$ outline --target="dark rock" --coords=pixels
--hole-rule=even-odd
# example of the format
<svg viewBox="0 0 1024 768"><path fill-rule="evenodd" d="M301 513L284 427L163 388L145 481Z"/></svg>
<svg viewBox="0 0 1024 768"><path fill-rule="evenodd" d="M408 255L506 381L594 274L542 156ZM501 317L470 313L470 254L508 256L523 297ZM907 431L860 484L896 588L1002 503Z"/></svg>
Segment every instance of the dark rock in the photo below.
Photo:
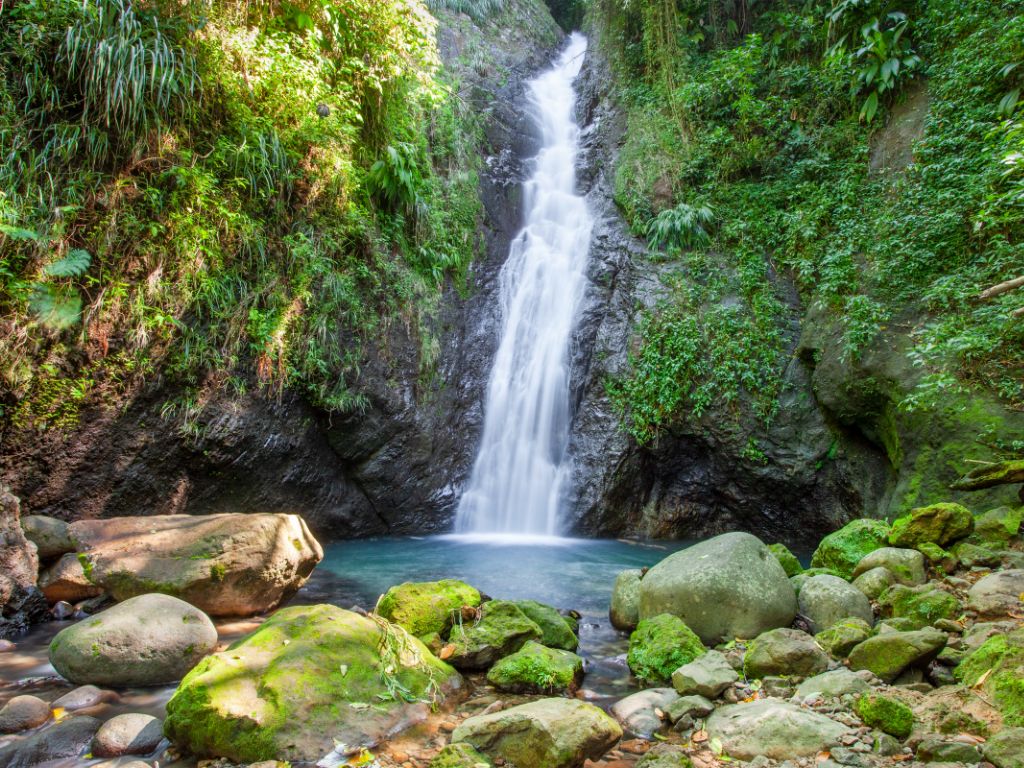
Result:
<svg viewBox="0 0 1024 768"><path fill-rule="evenodd" d="M36 585L39 562L35 547L25 536L20 523L20 500L0 483L0 639L9 639L20 635L31 625L47 619L48 611L45 600Z"/></svg>
<svg viewBox="0 0 1024 768"><path fill-rule="evenodd" d="M67 718L20 741L14 742L0 749L0 768L31 768L45 762L63 758L72 759L81 757L88 749L93 737L100 726L100 721L92 717L84 716L77 716Z"/></svg>
<svg viewBox="0 0 1024 768"><path fill-rule="evenodd" d="M74 711L91 708L104 703L117 700L118 696L115 692L101 689L94 685L83 685L74 689L53 701L51 705L54 708L60 708L70 711Z"/></svg>

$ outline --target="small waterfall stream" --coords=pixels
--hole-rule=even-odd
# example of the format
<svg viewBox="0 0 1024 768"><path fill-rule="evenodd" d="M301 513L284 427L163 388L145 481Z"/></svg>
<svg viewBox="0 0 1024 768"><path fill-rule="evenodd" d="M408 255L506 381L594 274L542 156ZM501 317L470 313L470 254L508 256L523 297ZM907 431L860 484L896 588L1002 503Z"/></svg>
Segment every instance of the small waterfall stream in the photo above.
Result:
<svg viewBox="0 0 1024 768"><path fill-rule="evenodd" d="M543 139L531 177L524 185L525 226L513 241L500 277L502 331L486 394L484 431L472 474L459 505L456 523L457 533L550 536L559 535L559 510L566 488L566 455L569 433L569 342L583 294L593 219L583 198L576 193L575 167L578 151L579 128L574 119L576 96L572 85L580 70L587 43L583 36L573 33L565 50L551 69L529 82L530 106Z"/></svg>

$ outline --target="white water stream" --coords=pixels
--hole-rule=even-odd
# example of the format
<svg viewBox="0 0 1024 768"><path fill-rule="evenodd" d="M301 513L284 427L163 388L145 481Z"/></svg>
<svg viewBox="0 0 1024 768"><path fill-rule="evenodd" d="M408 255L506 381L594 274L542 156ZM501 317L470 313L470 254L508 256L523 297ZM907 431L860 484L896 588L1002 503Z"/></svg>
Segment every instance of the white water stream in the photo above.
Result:
<svg viewBox="0 0 1024 768"><path fill-rule="evenodd" d="M484 429L479 452L458 509L456 524L457 533L547 536L559 535L559 514L567 483L566 455L570 422L569 383L569 348L571 335L584 290L592 224L591 215L583 198L576 194L575 166L578 152L579 129L574 118L576 95L573 88L586 48L586 39L575 33L553 68L529 82L531 110L542 136L542 147L534 160L533 176L524 185L525 226L513 241L500 277L502 331L487 390Z"/></svg>

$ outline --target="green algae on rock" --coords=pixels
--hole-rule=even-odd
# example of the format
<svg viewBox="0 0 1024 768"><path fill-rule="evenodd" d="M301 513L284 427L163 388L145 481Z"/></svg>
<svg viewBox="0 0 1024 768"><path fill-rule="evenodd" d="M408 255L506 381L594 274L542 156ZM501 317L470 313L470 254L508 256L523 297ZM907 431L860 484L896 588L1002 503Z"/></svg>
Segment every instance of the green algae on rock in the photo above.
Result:
<svg viewBox="0 0 1024 768"><path fill-rule="evenodd" d="M856 670L869 670L886 682L891 682L904 670L912 666L925 664L935 658L946 645L947 637L945 633L932 628L926 628L915 631L897 631L881 633L869 638L855 647L849 654L850 668Z"/></svg>
<svg viewBox="0 0 1024 768"><path fill-rule="evenodd" d="M668 614L642 620L630 637L627 663L637 677L650 683L664 684L669 682L675 670L704 654L706 650L699 637L678 617Z"/></svg>
<svg viewBox="0 0 1024 768"><path fill-rule="evenodd" d="M542 629L524 613L516 603L510 601L494 600L482 604L479 619L471 622L459 622L453 627L449 639L453 651L449 659L452 665L460 669L477 670L485 669L501 658L517 651L530 640L540 641L544 634Z"/></svg>
<svg viewBox="0 0 1024 768"><path fill-rule="evenodd" d="M856 567L866 555L887 545L890 525L880 520L862 518L853 521L822 539L811 560L811 567L829 568L841 577L847 580L851 578Z"/></svg>
<svg viewBox="0 0 1024 768"><path fill-rule="evenodd" d="M640 587L643 573L641 569L630 569L619 572L614 583L609 613L610 622L617 629L625 631L631 631L636 628L639 621Z"/></svg>
<svg viewBox="0 0 1024 768"><path fill-rule="evenodd" d="M968 509L957 503L940 503L914 509L909 513L893 522L888 542L894 547L913 547L925 543L933 543L943 547L966 536L972 532L974 524L974 517Z"/></svg>
<svg viewBox="0 0 1024 768"><path fill-rule="evenodd" d="M575 651L579 643L574 626L552 606L530 600L519 600L514 603L527 617L539 626L543 634L540 643L545 646L568 651Z"/></svg>
<svg viewBox="0 0 1024 768"><path fill-rule="evenodd" d="M854 709L866 725L901 739L907 738L913 729L914 717L911 708L896 699L881 694L873 693L864 693L857 699Z"/></svg>
<svg viewBox="0 0 1024 768"><path fill-rule="evenodd" d="M382 617L401 626L414 635L421 636L435 632L444 635L453 624L453 612L457 611L464 605L475 607L481 603L480 592L462 581L447 579L433 582L407 582L390 588L380 599L375 610Z"/></svg>
<svg viewBox="0 0 1024 768"><path fill-rule="evenodd" d="M571 651L547 647L531 640L518 651L501 659L488 671L487 680L499 690L520 693L530 693L551 694L576 691L583 677L583 659Z"/></svg>
<svg viewBox="0 0 1024 768"><path fill-rule="evenodd" d="M916 628L928 626L941 619L953 619L961 613L962 605L956 597L931 583L916 587L909 587L901 585L895 585L882 594L879 599L879 604L888 616L907 619L913 622Z"/></svg>
<svg viewBox="0 0 1024 768"><path fill-rule="evenodd" d="M789 578L799 574L804 570L798 558L782 543L774 543L767 546L769 550L776 558Z"/></svg>
<svg viewBox="0 0 1024 768"><path fill-rule="evenodd" d="M815 641L828 653L837 658L845 658L854 648L873 634L873 628L863 618L851 617L836 623L815 635Z"/></svg>
<svg viewBox="0 0 1024 768"><path fill-rule="evenodd" d="M480 753L470 745L466 743L453 743L444 747L430 762L430 768L491 768L492 764L488 758Z"/></svg>
<svg viewBox="0 0 1024 768"><path fill-rule="evenodd" d="M271 759L316 761L334 749L336 740L354 746L374 743L425 716L427 705L461 689L463 680L455 670L433 656L421 642L397 625L327 605L289 607L275 613L257 629L225 650L207 657L186 676L167 705L165 733L177 746L199 757L224 757L236 762L254 762Z"/></svg>
<svg viewBox="0 0 1024 768"><path fill-rule="evenodd" d="M1006 724L1012 726L1024 726L1024 627L1009 633L992 636L962 661L953 674L967 687L979 686L985 691L1002 715Z"/></svg>
<svg viewBox="0 0 1024 768"><path fill-rule="evenodd" d="M813 637L803 631L787 628L780 628L763 633L750 643L743 658L744 672L748 679L757 679L773 676L794 675L802 677L811 677L823 672L828 668L829 657L818 645Z"/></svg>

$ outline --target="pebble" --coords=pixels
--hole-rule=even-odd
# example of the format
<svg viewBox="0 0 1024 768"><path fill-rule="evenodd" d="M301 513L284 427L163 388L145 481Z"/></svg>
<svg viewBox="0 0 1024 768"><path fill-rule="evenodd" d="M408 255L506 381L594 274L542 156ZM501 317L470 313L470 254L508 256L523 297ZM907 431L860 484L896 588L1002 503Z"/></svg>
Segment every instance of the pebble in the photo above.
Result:
<svg viewBox="0 0 1024 768"><path fill-rule="evenodd" d="M52 617L56 620L60 621L70 618L74 615L75 611L74 607L69 602L61 600L54 604L50 611Z"/></svg>
<svg viewBox="0 0 1024 768"><path fill-rule="evenodd" d="M0 711L0 733L6 734L19 732L40 726L50 719L51 713L49 705L43 700L31 695L14 696Z"/></svg>
<svg viewBox="0 0 1024 768"><path fill-rule="evenodd" d="M161 720L150 715L135 713L117 715L103 724L95 736L93 743L93 754L99 757L117 757L125 755L144 755L152 753L163 739L163 724Z"/></svg>
<svg viewBox="0 0 1024 768"><path fill-rule="evenodd" d="M74 689L52 702L51 706L55 709L62 708L68 711L74 711L93 707L106 702L115 701L119 698L115 692L101 689L93 685L85 685Z"/></svg>

